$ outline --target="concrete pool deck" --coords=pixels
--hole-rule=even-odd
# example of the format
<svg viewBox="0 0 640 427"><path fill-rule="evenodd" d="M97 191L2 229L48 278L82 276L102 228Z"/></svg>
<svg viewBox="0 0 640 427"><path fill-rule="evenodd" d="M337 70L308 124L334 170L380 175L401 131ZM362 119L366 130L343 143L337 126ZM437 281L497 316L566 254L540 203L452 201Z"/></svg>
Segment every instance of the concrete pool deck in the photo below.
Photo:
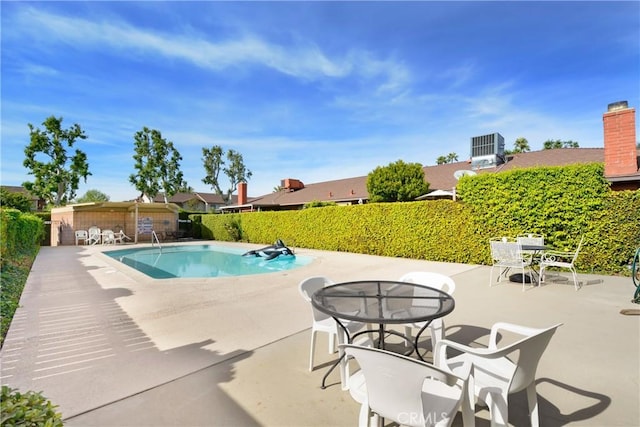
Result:
<svg viewBox="0 0 640 427"><path fill-rule="evenodd" d="M327 353L326 338L320 334L314 372L307 371L311 318L309 305L298 295L297 284L306 277L325 274L335 281L366 279L394 279L411 270L434 271L452 276L456 282L456 310L445 318L447 338L466 343L483 342L493 322L504 321L536 327L564 323L554 336L539 365L537 378L541 425L640 426L640 316L621 315L619 310L640 308L630 302L633 292L630 278L579 274L583 286L577 293L570 282L559 281L522 292L521 285L506 282L489 288L489 267L300 249L295 252L316 258L309 266L279 273L228 278L153 280L100 253L112 246L43 247L34 264L0 356L2 383L22 390L38 390L58 405L67 426L356 426L359 407L340 386L337 371L330 376L327 390L320 389L321 377L336 356ZM526 426L526 398L518 393L510 399L510 423ZM486 409L477 407L477 426L488 425ZM252 250L260 245L235 244ZM459 415L454 424L462 425Z"/></svg>

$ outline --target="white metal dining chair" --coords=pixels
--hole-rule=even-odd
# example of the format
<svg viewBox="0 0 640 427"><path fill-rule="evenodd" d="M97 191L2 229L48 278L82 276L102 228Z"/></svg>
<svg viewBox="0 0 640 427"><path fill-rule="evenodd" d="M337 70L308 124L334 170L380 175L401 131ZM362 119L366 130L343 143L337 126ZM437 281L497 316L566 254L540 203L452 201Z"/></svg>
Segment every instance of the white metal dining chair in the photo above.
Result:
<svg viewBox="0 0 640 427"><path fill-rule="evenodd" d="M359 427L369 426L372 416L377 416L404 426L418 427L433 426L450 426L458 410L462 409L464 425L468 427L476 424L471 403L472 396L468 391L468 380L472 364L468 363L455 374L446 367L443 368L395 353L378 349L353 345L341 345L346 355L354 358L361 369L349 378L349 389L352 396L361 406L359 418Z"/></svg>
<svg viewBox="0 0 640 427"><path fill-rule="evenodd" d="M544 282L545 278L546 269L550 267L556 267L570 270L573 278L575 291L579 289L579 284L575 267L575 263L577 259L584 241L584 235L580 241L575 251L570 252L554 251L545 251L542 256L540 262L540 283Z"/></svg>
<svg viewBox="0 0 640 427"><path fill-rule="evenodd" d="M443 274L432 272L417 271L404 274L399 280L405 282L413 283L430 287L443 291L452 296L456 287L455 281L450 277ZM430 322L428 327L430 331L432 348L435 348L436 342L444 337L444 331L445 327L443 318L437 318ZM422 329L427 322L419 322L404 325L404 333L410 341L412 338L412 329ZM416 288L416 293L420 293L420 289ZM427 300L423 303L428 303Z"/></svg>
<svg viewBox="0 0 640 427"><path fill-rule="evenodd" d="M544 235L536 233L527 233L525 234L520 234L516 236L516 241L520 243L522 247L523 246L537 246L541 247L544 246ZM523 250L523 254L531 259L537 251ZM532 258L531 262L535 261Z"/></svg>
<svg viewBox="0 0 640 427"><path fill-rule="evenodd" d="M435 356L436 366L447 366L455 373L470 361L473 365L469 382L475 396L488 405L491 418L491 426L508 426L508 395L526 389L531 427L539 427L539 419L535 378L538 364L553 335L562 324L540 329L505 323L495 323L491 329L488 348L471 347L445 339L439 341L436 347ZM519 337L516 341L510 340L511 344L499 346L498 339L504 332ZM448 347L464 353L451 358L447 358Z"/></svg>
<svg viewBox="0 0 640 427"><path fill-rule="evenodd" d="M526 279L525 270L531 265L531 258L522 253L522 246L520 242L504 237L490 239L490 246L492 261L492 265L490 273L490 286L493 286L493 270L497 267L499 271L497 282L500 282L501 278L507 277L508 272L512 269L522 269L522 290L525 290Z"/></svg>

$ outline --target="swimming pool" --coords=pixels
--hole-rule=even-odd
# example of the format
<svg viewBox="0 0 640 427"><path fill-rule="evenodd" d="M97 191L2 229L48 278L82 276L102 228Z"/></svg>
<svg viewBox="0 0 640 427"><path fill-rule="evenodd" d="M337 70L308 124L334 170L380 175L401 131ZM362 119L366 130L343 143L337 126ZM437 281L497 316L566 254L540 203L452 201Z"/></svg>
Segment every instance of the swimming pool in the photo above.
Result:
<svg viewBox="0 0 640 427"><path fill-rule="evenodd" d="M261 274L294 269L308 264L313 258L302 256L280 256L270 261L259 257L242 257L246 250L215 245L185 245L183 246L163 246L161 252L157 247L149 248L136 248L104 252L104 254L121 262L155 279L221 277Z"/></svg>

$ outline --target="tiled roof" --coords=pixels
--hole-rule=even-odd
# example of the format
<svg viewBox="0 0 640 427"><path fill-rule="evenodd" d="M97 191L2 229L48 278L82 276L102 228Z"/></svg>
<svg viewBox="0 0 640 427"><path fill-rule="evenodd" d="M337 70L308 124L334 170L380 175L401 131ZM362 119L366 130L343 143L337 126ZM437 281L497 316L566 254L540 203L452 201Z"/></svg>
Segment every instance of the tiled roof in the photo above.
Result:
<svg viewBox="0 0 640 427"><path fill-rule="evenodd" d="M258 197L249 202L256 206L263 206L276 205L285 207L294 205L297 206L313 201L325 201L342 202L357 201L360 199L367 200L368 194L366 187L366 176L357 177L323 182L311 184L305 184L304 188L294 191L283 190Z"/></svg>
<svg viewBox="0 0 640 427"><path fill-rule="evenodd" d="M364 201L368 200L368 192L366 187L367 175L352 178L309 184L305 184L304 188L294 191L280 191L255 198L247 203L254 208L263 207L280 207L284 208L298 206L313 201L330 201L346 203L356 203L360 198ZM604 162L604 148L563 148L512 154L507 156L507 162L497 167L477 170L476 173L492 173L506 171L518 168L526 168L538 166L559 166L580 163ZM459 170L472 170L471 161L465 161L424 167L425 179L429 184L429 191L440 190L450 191L455 187L457 182L454 173Z"/></svg>
<svg viewBox="0 0 640 427"><path fill-rule="evenodd" d="M10 193L21 193L25 195L31 199L32 200L39 200L39 197L35 196L23 187L21 186L16 186L2 185L1 188Z"/></svg>
<svg viewBox="0 0 640 427"><path fill-rule="evenodd" d="M195 192L193 193L179 192L168 198L168 202L181 204L187 202L191 200L196 199L203 201L211 205L223 205L225 204L224 200L222 196L214 193L209 193ZM164 202L164 197L161 193L155 196L154 201L160 203ZM237 196L233 195L232 198L232 203L237 203Z"/></svg>

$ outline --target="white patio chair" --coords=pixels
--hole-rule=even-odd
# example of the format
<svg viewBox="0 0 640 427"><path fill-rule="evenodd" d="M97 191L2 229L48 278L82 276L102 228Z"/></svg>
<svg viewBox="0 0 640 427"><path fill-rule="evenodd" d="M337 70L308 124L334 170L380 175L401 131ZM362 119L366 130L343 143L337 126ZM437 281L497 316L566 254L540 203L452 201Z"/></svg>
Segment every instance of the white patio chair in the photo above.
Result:
<svg viewBox="0 0 640 427"><path fill-rule="evenodd" d="M444 339L439 341L436 347L435 358L437 366L446 365L455 373L469 361L473 364L471 377L469 383L474 393L475 397L485 402L489 408L492 426L508 426L508 395L526 389L531 427L539 427L539 420L535 379L538 363L552 336L561 324L557 324L549 328L537 329L506 323L497 323L492 326L487 348L474 348ZM502 330L522 338L508 345L498 346L498 336ZM464 352L461 355L448 359L446 349L451 348Z"/></svg>
<svg viewBox="0 0 640 427"><path fill-rule="evenodd" d="M125 234L123 230L121 230L117 233L115 233L114 237L115 243L120 243L120 244L124 243L125 240L132 240L130 237Z"/></svg>
<svg viewBox="0 0 640 427"><path fill-rule="evenodd" d="M544 283L545 274L545 270L550 267L554 267L568 269L572 273L575 291L579 289L579 283L577 277L577 273L575 269L575 264L582 246L584 239L584 235L580 241L576 250L572 252L552 251L545 251L542 256L540 262L540 281Z"/></svg>
<svg viewBox="0 0 640 427"><path fill-rule="evenodd" d="M116 239L115 234L112 230L108 229L104 230L103 230L101 237L102 237L102 244L105 245L115 244L116 243Z"/></svg>
<svg viewBox="0 0 640 427"><path fill-rule="evenodd" d="M493 286L493 271L496 266L499 270L497 281L499 283L502 277L507 277L508 272L512 269L522 269L522 279L523 291L525 290L526 278L525 272L526 268L530 266L531 262L531 258L523 255L521 244L517 241L503 237L490 239L490 245L492 261L492 265L490 273L490 286Z"/></svg>
<svg viewBox="0 0 640 427"><path fill-rule="evenodd" d="M403 275L399 280L404 282L408 282L431 287L445 292L452 296L456 287L454 280L447 276L439 273L429 272L410 272ZM435 348L436 342L444 337L444 322L442 318L438 318L431 321L428 327L430 331L432 343L432 348ZM412 329L422 329L426 322L419 322L404 325L405 334L410 341L412 338ZM420 288L416 288L416 293L420 292ZM429 303L425 300L425 304Z"/></svg>
<svg viewBox="0 0 640 427"><path fill-rule="evenodd" d="M85 230L76 230L75 233L75 243L76 247L78 245L80 240L82 240L83 244L87 244L88 236L88 232Z"/></svg>
<svg viewBox="0 0 640 427"><path fill-rule="evenodd" d="M442 368L392 352L373 348L350 345L340 345L346 355L355 358L361 369L349 378L349 389L352 396L361 406L359 418L359 427L367 427L373 414L404 426L420 427L429 426L450 426L458 410L462 409L464 426L473 426L475 422L472 405L473 396L468 391L468 382L471 366L469 362L454 375L447 367Z"/></svg>
<svg viewBox="0 0 640 427"><path fill-rule="evenodd" d="M313 321L312 325L309 364L308 370L313 372L316 341L318 332L328 333L328 350L329 354L336 352L336 339L339 344L348 342L342 327L338 326L334 318L316 309L311 303L311 297L315 291L324 287L334 284L332 280L323 276L314 276L302 280L299 284L299 291L302 297L311 305ZM340 361L340 371L342 388L346 390L347 386L347 379L349 376L349 370L348 361L344 358L340 349L339 353ZM352 333L362 328L364 325L356 322L342 321L343 325Z"/></svg>
<svg viewBox="0 0 640 427"><path fill-rule="evenodd" d="M89 228L88 233L88 237L87 244L95 245L101 241L101 230L99 227L93 226Z"/></svg>
<svg viewBox="0 0 640 427"><path fill-rule="evenodd" d="M531 245L536 246L544 246L544 235L540 234L532 233L525 234L521 234L516 237L516 241L521 244L521 246ZM531 258L536 252L536 251L523 250L523 254Z"/></svg>

